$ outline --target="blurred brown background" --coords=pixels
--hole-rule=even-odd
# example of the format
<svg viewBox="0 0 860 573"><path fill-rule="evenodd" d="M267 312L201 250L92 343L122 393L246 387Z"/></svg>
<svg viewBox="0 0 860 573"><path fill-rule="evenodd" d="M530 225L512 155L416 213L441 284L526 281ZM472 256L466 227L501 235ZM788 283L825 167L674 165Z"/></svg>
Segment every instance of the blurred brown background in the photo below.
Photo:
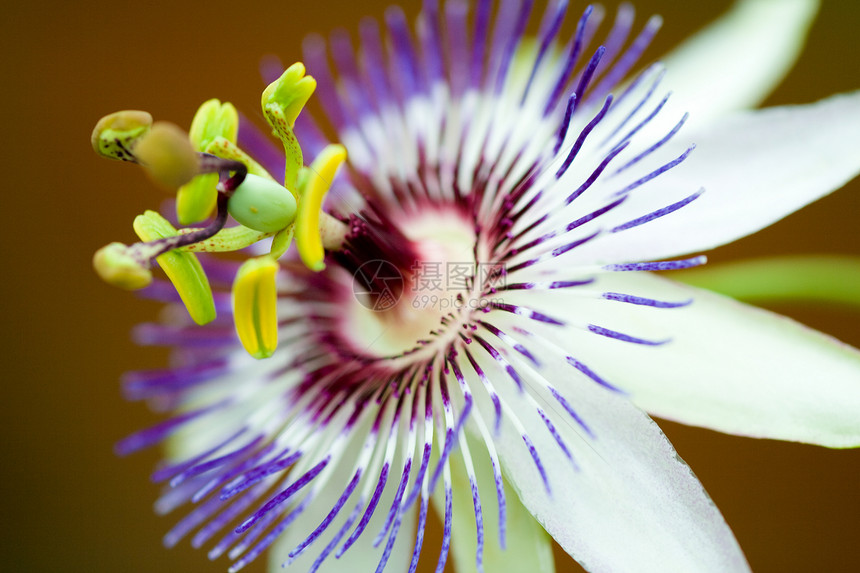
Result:
<svg viewBox="0 0 860 573"><path fill-rule="evenodd" d="M111 453L115 441L156 419L142 405L123 402L116 383L123 370L162 364L161 351L133 347L127 333L134 323L151 318L156 307L101 284L89 268L92 251L112 240L133 241L130 223L135 214L158 204L161 196L137 170L98 159L89 148L90 129L101 115L122 108L140 108L187 126L199 103L211 97L231 101L246 112L256 113L262 86L257 70L261 55L275 53L288 63L300 58L300 38L309 31L326 32L339 25L354 31L361 15L380 16L388 0L295 2L280 0L218 1L206 4L94 2L9 3L0 22L3 51L3 128L4 196L2 297L3 343L2 523L0 569L10 571L227 571L226 559L213 563L186 545L167 551L159 540L176 518L156 518L151 509L158 490L147 478L158 456L155 450L120 460ZM755 571L860 571L857 516L860 512L860 453L730 437L666 423L664 427L680 453L699 476L732 527ZM857 40L860 2L826 0L800 62L767 104L810 102L835 92L860 88ZM712 253L711 261L780 253L860 253L857 231L860 180L759 234ZM726 0L695 4L679 0L636 1L640 16L660 12L666 25L646 58L651 60L729 6ZM836 309L785 307L778 309L860 347L860 313ZM577 570L570 559L558 553L558 571ZM438 541L427 549L435 564ZM406 8L413 15L419 6L414 2Z"/></svg>

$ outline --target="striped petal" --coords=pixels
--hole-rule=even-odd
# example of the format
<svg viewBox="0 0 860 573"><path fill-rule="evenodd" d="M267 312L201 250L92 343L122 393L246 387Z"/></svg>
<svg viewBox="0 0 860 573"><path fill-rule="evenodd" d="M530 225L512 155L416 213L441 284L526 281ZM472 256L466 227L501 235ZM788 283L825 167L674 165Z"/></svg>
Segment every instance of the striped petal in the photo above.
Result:
<svg viewBox="0 0 860 573"><path fill-rule="evenodd" d="M749 570L746 561L726 523L688 466L681 460L657 425L625 396L602 387L551 350L550 342L545 338L527 346L541 366L532 370L520 364L518 370L527 391L519 393L512 385L496 384L503 402L509 406L497 443L504 472L523 504L563 548L590 572L641 571L732 572ZM563 400L554 399L541 390L541 378L553 381ZM587 430L571 415L572 410L585 423Z"/></svg>
<svg viewBox="0 0 860 573"><path fill-rule="evenodd" d="M661 300L693 300L692 305L668 310L609 301L602 303L560 295L547 303L560 314L583 322L596 317L615 328L644 337L671 336L671 342L657 349L575 334L568 341L604 376L623 387L638 406L659 417L739 435L805 442L832 447L860 447L860 351L781 316L734 301L725 297L643 273L615 273L601 276L593 288L609 291L631 292Z"/></svg>
<svg viewBox="0 0 860 573"><path fill-rule="evenodd" d="M811 105L780 107L738 115L689 135L696 147L686 160L632 191L623 205L604 216L602 222L607 232L596 240L577 249L570 260L583 263L595 263L661 259L714 248L756 232L837 189L860 173L860 156L856 148L857 135L860 131L860 92L834 96ZM680 209L638 224L667 206L682 204L701 188L705 191ZM669 142L661 159L652 159L656 164L678 155L685 147Z"/></svg>

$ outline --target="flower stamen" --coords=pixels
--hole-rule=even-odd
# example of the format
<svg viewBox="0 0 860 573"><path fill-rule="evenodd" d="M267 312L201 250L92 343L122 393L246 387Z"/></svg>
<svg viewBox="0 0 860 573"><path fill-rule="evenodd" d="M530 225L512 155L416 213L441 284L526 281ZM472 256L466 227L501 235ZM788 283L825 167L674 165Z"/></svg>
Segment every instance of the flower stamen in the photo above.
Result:
<svg viewBox="0 0 860 573"><path fill-rule="evenodd" d="M277 313L276 309L277 299L275 277L279 267L277 262L270 257L265 256L248 260L239 268L233 288L233 311L236 331L243 346L250 355L258 359L267 358L273 354L277 346L278 334Z"/></svg>

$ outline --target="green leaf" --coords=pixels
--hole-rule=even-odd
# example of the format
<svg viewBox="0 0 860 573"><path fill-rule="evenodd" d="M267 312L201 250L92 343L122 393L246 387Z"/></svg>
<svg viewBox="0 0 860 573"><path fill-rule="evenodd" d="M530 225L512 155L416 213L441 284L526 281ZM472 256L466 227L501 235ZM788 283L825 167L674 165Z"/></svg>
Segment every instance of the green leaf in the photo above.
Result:
<svg viewBox="0 0 860 573"><path fill-rule="evenodd" d="M860 257L830 255L826 256L806 255L765 258L714 265L672 273L671 278L687 284L717 292L739 300L752 303L782 301L801 301L848 305L860 309Z"/></svg>

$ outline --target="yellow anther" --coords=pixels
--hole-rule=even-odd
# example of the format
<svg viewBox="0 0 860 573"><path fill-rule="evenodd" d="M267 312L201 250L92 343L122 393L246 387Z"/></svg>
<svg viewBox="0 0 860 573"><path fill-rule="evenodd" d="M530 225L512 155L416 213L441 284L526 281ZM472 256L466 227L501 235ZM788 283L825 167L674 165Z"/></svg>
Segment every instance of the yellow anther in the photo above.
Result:
<svg viewBox="0 0 860 573"><path fill-rule="evenodd" d="M176 201L176 212L179 223L183 225L188 225L202 221L210 216L215 209L217 201L217 191L216 186L220 177L216 172L198 175L178 189Z"/></svg>
<svg viewBox="0 0 860 573"><path fill-rule="evenodd" d="M320 231L320 212L324 198L329 189L339 167L346 160L346 150L342 145L334 144L327 146L314 161L309 168L312 173L307 180L306 186L302 189L296 221L296 245L300 256L305 265L312 270L319 271L325 268L324 259L325 254Z"/></svg>
<svg viewBox="0 0 860 573"><path fill-rule="evenodd" d="M152 281L152 275L149 269L128 253L128 247L122 243L114 242L98 250L93 257L93 267L102 279L113 286L129 290L137 290L148 286Z"/></svg>
<svg viewBox="0 0 860 573"><path fill-rule="evenodd" d="M175 189L188 182L198 173L198 158L187 135L179 127L167 122L156 122L148 133L136 145L134 153L139 162L146 167L147 171L156 182L169 189Z"/></svg>
<svg viewBox="0 0 860 573"><path fill-rule="evenodd" d="M132 151L139 139L148 132L152 124L152 116L148 113L143 111L127 110L113 113L102 118L98 121L92 133L91 142L94 150L101 156L113 159L132 162L137 161Z"/></svg>
<svg viewBox="0 0 860 573"><path fill-rule="evenodd" d="M248 260L240 267L233 285L233 309L235 325L238 336L245 350L256 359L267 358L273 354L277 346L278 338L278 330L276 276L279 266L273 258L266 256Z"/></svg>
<svg viewBox="0 0 860 573"><path fill-rule="evenodd" d="M292 129L299 114L313 93L316 87L316 80L310 76L305 76L305 66L301 63L296 63L286 70L279 79L272 83L263 91L261 104L263 112L268 122L282 142L285 150L286 164L284 186L295 194L297 189L297 182L298 174L303 165L303 158L301 149Z"/></svg>
<svg viewBox="0 0 860 573"><path fill-rule="evenodd" d="M173 250L158 256L157 261L176 289L191 317L198 324L205 324L214 320L216 314L212 292L206 274L194 253ZM148 211L134 219L134 229L142 241L147 242L178 235L176 229L158 213L153 211Z"/></svg>
<svg viewBox="0 0 860 573"><path fill-rule="evenodd" d="M239 120L235 107L229 103L222 104L218 99L211 99L200 106L192 121L188 136L195 151L211 153L207 150L218 139L235 145L237 137ZM216 204L218 175L213 173L198 176L179 188L177 194L176 211L179 222L185 226L204 220L212 214Z"/></svg>

